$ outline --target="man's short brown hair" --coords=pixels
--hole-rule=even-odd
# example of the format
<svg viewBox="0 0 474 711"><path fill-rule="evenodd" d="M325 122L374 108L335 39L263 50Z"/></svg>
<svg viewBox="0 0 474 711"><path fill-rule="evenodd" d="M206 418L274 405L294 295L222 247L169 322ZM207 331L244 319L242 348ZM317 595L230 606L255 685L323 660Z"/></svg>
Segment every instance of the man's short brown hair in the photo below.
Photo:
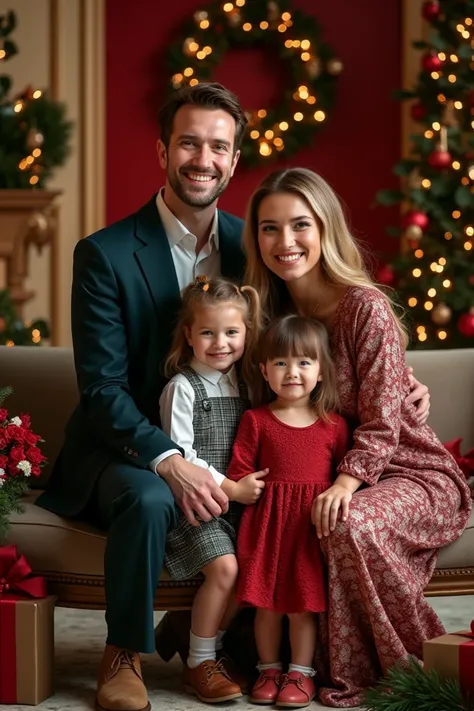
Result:
<svg viewBox="0 0 474 711"><path fill-rule="evenodd" d="M236 95L218 83L203 82L193 86L186 86L174 91L163 105L158 114L158 120L163 144L168 149L173 127L174 118L178 110L185 105L193 105L212 110L222 110L231 115L235 122L234 153L240 148L247 123L247 119L238 100Z"/></svg>

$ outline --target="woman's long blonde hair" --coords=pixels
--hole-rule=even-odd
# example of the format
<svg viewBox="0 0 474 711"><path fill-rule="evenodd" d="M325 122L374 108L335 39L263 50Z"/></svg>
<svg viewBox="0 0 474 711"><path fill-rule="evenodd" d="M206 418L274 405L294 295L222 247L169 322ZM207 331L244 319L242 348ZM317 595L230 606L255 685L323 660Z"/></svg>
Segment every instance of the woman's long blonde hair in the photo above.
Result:
<svg viewBox="0 0 474 711"><path fill-rule="evenodd" d="M245 285L240 287L229 279L215 278L208 280L204 277L198 279L184 289L177 325L174 332L171 348L165 363L164 370L166 377L170 378L180 372L190 364L193 357L193 351L186 338L186 329L192 326L197 311L204 308L221 306L225 304L230 304L242 312L243 318L246 328L246 347L242 362L241 371L245 382L249 382L254 370L251 363L252 354L256 351L258 340L262 327L262 315L259 296L255 288Z"/></svg>
<svg viewBox="0 0 474 711"><path fill-rule="evenodd" d="M380 291L387 300L390 306L403 343L406 348L408 340L407 333L401 319L396 312L398 306L371 278L364 264L361 252L348 227L341 204L335 192L322 177L307 168L291 168L273 172L267 176L252 196L248 206L243 238L247 262L245 281L256 288L260 296L262 308L268 318L272 319L277 315L279 279L266 267L261 257L258 242L258 215L260 206L264 198L274 193L290 193L298 196L306 202L318 220L321 236L321 267L328 283L343 286L357 286Z"/></svg>
<svg viewBox="0 0 474 711"><path fill-rule="evenodd" d="M315 320L294 314L289 314L273 320L262 335L258 349L258 360L263 364L278 358L299 357L306 357L319 362L322 379L311 394L310 407L318 417L326 421L330 421L330 414L337 411L339 407L335 367L331 357L329 341L327 331L321 323ZM258 380L252 383L253 401L254 406L261 405L274 399L274 394L260 372Z"/></svg>

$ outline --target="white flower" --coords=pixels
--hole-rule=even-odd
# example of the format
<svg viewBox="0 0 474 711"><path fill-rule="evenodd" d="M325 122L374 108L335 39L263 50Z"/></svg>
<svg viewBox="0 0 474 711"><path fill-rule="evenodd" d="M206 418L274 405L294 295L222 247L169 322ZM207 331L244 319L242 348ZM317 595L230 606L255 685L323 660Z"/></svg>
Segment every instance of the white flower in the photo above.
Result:
<svg viewBox="0 0 474 711"><path fill-rule="evenodd" d="M31 475L31 466L30 462L26 460L22 460L17 464L17 468L27 477Z"/></svg>
<svg viewBox="0 0 474 711"><path fill-rule="evenodd" d="M4 483L4 479L3 477L5 474L5 470L2 468L0 468L0 487L2 487Z"/></svg>
<svg viewBox="0 0 474 711"><path fill-rule="evenodd" d="M16 416L18 417L15 417L11 418L10 423L11 424L18 426L20 426L22 425L22 421L20 417Z"/></svg>

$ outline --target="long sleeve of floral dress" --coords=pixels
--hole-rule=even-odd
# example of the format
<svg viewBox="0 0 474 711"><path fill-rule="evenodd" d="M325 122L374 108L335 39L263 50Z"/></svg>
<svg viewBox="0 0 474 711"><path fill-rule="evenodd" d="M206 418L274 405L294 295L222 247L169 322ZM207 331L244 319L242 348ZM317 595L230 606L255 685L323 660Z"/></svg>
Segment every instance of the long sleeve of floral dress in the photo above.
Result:
<svg viewBox="0 0 474 711"><path fill-rule="evenodd" d="M356 477L371 485L377 481L398 447L400 434L401 407L408 389L404 356L400 335L386 300L377 292L369 297L347 306L351 313L351 322L354 370L358 382L357 410L355 414L358 425L353 434L353 445L340 464L337 470ZM348 389L353 384L342 381L341 387Z"/></svg>

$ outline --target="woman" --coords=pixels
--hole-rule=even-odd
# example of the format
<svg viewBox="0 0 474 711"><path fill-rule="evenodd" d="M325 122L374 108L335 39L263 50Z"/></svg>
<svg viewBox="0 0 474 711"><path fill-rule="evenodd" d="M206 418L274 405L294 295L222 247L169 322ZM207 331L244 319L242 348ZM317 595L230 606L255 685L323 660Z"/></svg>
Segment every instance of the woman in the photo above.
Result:
<svg viewBox="0 0 474 711"><path fill-rule="evenodd" d="M344 708L360 705L364 689L374 683L390 666L412 654L421 659L423 641L443 633L442 625L422 594L435 568L438 548L458 539L466 525L471 505L469 489L457 465L427 425L419 426L414 405L406 402L409 386L404 353L407 337L388 297L379 290L365 270L360 251L348 229L340 203L326 181L309 170L296 168L272 173L263 182L250 201L244 234L247 268L245 282L257 287L269 319L287 310L319 319L330 332L343 416L354 422L354 445L339 465L337 480L313 504L312 517L328 564L329 586L328 636L330 666L333 688L322 688L321 701L329 706Z"/></svg>

